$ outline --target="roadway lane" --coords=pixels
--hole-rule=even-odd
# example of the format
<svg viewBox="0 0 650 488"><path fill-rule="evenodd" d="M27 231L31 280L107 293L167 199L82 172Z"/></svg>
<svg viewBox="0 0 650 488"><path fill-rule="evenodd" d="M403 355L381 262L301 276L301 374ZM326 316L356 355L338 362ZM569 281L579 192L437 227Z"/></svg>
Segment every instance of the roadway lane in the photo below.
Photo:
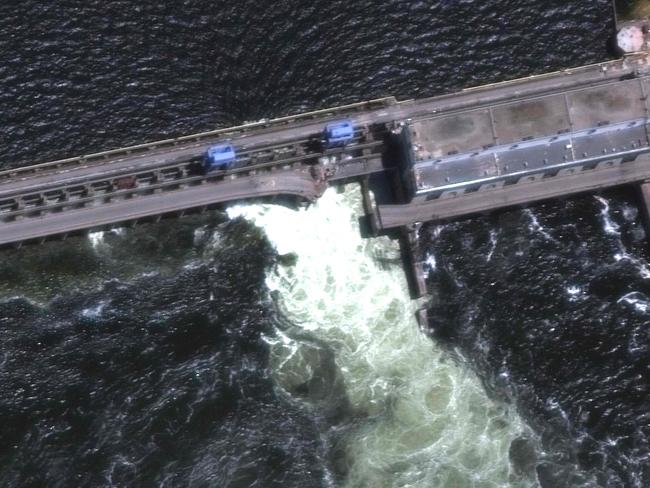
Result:
<svg viewBox="0 0 650 488"><path fill-rule="evenodd" d="M7 223L0 223L0 245L2 245L93 228L98 228L120 222L125 222L224 202L279 195L294 195L309 201L315 200L320 195L318 185L307 171L294 171L288 170L268 174L242 177L215 184L209 183L180 190L112 202L98 206L72 210L36 217L28 217L18 221Z"/></svg>
<svg viewBox="0 0 650 488"><path fill-rule="evenodd" d="M380 226L385 229L399 227L419 222L447 220L514 206L518 206L580 193L596 191L615 186L650 180L650 156L644 155L634 161L608 168L589 170L571 175L554 177L535 182L529 182L511 185L500 188L474 192L458 196L402 205L380 205L377 209Z"/></svg>

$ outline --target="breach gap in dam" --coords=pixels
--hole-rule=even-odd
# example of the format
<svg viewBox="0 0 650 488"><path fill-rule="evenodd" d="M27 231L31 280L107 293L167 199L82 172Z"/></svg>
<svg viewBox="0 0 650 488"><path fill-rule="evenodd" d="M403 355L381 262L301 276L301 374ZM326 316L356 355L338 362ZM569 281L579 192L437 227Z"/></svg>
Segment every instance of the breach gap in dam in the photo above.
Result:
<svg viewBox="0 0 650 488"><path fill-rule="evenodd" d="M45 163L6 169L0 172L0 246L19 246L86 232L153 221L218 208L231 201L271 199L298 204L314 202L329 186L358 182L363 196L363 230L369 235L391 234L400 238L414 298L426 294L423 265L415 261L418 228L421 223L457 219L501 209L625 185L638 187L646 222L650 222L650 55L644 43L641 51L628 53L618 60L463 90L456 93L425 99L398 101L391 97L379 99ZM622 27L639 30L646 44L647 28L634 21Z"/></svg>

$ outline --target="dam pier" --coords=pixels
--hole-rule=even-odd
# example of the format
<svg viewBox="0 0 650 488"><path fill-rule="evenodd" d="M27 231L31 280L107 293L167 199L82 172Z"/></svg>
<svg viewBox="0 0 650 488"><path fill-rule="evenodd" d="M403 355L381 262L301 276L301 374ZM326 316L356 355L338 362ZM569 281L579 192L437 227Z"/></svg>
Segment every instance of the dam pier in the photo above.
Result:
<svg viewBox="0 0 650 488"><path fill-rule="evenodd" d="M419 223L457 219L486 212L625 185L637 186L646 218L650 223L650 99L650 55L644 52L630 54L618 60L469 89L429 99L398 101L390 97L56 161L0 171L0 246L19 246L86 232L131 225L217 208L229 202L272 198L291 203L314 202L328 186L358 181L363 195L365 232L371 235L390 233L400 236L414 297L426 294L422 265L415 260L416 233Z"/></svg>

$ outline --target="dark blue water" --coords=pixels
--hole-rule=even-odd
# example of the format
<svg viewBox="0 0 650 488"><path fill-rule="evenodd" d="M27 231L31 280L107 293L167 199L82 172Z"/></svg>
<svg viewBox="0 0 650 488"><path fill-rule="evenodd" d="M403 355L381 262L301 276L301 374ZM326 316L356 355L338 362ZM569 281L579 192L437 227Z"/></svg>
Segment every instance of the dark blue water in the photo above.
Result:
<svg viewBox="0 0 650 488"><path fill-rule="evenodd" d="M541 205L533 210L504 212L485 219L474 219L445 226L442 230L429 227L422 230L425 240L431 236L429 251L435 254L439 267L430 274L430 286L438 296L431 310L431 325L439 340L464 350L491 392L514 403L541 435L544 447L555 454L537 466L538 476L549 486L574 486L577 466L595 473L601 487L644 487L650 485L649 457L650 437L648 383L650 336L650 268L648 264L647 242L633 195L622 191Z"/></svg>
<svg viewBox="0 0 650 488"><path fill-rule="evenodd" d="M111 238L115 249L105 256L81 239L0 255L3 298L0 302L0 332L3 344L0 365L0 483L4 486L342 486L346 484L345 431L356 423L330 377L336 403L312 409L277 391L269 375L267 334L283 319L267 296L262 276L278 258L262 235L243 222L227 223L217 220L188 224L152 226ZM180 2L176 4L126 2L3 2L0 6L0 95L1 105L0 164L26 164L389 94L403 98L428 96L464 87L603 60L612 22L610 2L496 1L418 2ZM529 214L517 211L448 226L427 248L443 264L429 282L441 300L433 309L434 325L442 342L460 347L498 397L509 396L544 439L553 456L536 467L543 486L571 486L571 465L579 472L599 473L602 486L644 486L646 446L644 431L647 337L641 308L646 285L635 260L620 258L619 236L604 232L600 202L589 198L539 208L534 214L552 239L528 226ZM620 242L630 256L644 256L637 220L622 211L633 204L627 195L612 196L613 218L621 221ZM218 242L198 238L193 230L206 224ZM490 231L498 234L492 251Z"/></svg>
<svg viewBox="0 0 650 488"><path fill-rule="evenodd" d="M0 101L3 107L3 127L0 160L6 164L27 163L144 141L304 110L387 95L405 98L432 95L454 89L605 59L605 43L612 30L612 14L608 0L585 2L493 0L489 1L387 2L263 2L187 1L177 4L119 1L111 2L54 1L49 3L5 1L0 6Z"/></svg>
<svg viewBox="0 0 650 488"><path fill-rule="evenodd" d="M109 281L93 292L66 292L42 308L18 297L0 304L0 333L3 339L2 369L0 373L2 440L0 450L2 486L253 486L262 482L266 486L318 486L327 460L314 417L275 394L267 369L268 350L260 336L272 332L273 312L263 292L264 273L272 252L263 238L241 222L223 228L225 239L211 261L178 272L173 278L147 277L128 282Z"/></svg>

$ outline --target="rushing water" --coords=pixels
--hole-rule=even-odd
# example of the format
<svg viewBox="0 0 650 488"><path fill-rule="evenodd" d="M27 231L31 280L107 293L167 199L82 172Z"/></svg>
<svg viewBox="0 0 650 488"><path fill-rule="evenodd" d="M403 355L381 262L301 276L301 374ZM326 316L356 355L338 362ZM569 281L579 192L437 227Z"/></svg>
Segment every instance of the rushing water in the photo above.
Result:
<svg viewBox="0 0 650 488"><path fill-rule="evenodd" d="M497 486L510 483L514 486L532 486L530 480L513 473L508 458L510 443L526 431L510 409L488 400L475 377L433 348L430 340L418 330L396 243L387 239L362 240L356 220L362 208L355 188L340 196L330 189L317 204L308 210L297 212L275 206L236 207L229 210L230 216L243 215L263 228L278 252L296 254L297 261L287 266L279 266L267 276L267 284L290 322L270 343L274 373L282 390L322 409L344 408L344 416L334 415L333 427L346 433L341 455L345 468L344 486ZM329 380L337 389L322 384L326 369Z"/></svg>
<svg viewBox="0 0 650 488"><path fill-rule="evenodd" d="M224 215L183 219L3 253L0 257L0 414L0 486L430 487L647 486L647 435L648 268L638 213L630 196L616 193L420 229L434 302L430 306L431 328L420 331L415 323L395 243L387 239L361 240L357 223L358 193L353 187L340 194L330 189L316 205L299 211L272 205L236 205ZM120 2L3 2L0 7L0 93L3 123L0 150L1 164L24 164L392 93L402 98L432 95L457 88L602 60L612 21L609 0L586 2L541 1L319 2L185 1L177 4Z"/></svg>

